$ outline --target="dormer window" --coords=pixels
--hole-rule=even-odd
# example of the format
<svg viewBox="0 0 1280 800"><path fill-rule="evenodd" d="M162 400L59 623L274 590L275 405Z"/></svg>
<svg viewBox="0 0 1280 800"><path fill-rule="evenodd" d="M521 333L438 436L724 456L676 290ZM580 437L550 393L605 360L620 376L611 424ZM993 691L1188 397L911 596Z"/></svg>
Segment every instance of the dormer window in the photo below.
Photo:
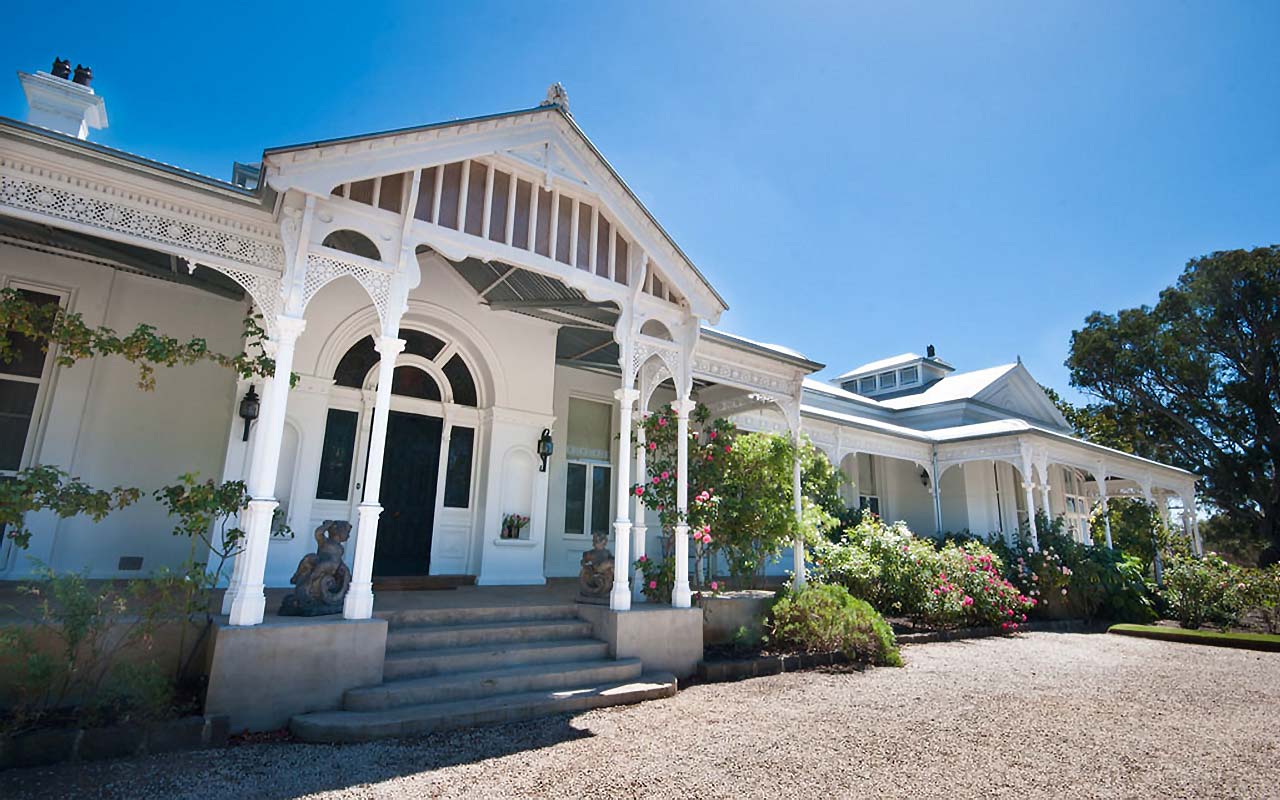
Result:
<svg viewBox="0 0 1280 800"><path fill-rule="evenodd" d="M882 390L892 388L897 385L897 372L887 372L879 374L879 388Z"/></svg>
<svg viewBox="0 0 1280 800"><path fill-rule="evenodd" d="M918 366L906 367L900 371L900 383L904 386L916 384L919 380L919 370Z"/></svg>
<svg viewBox="0 0 1280 800"><path fill-rule="evenodd" d="M864 394L875 393L877 386L875 377L867 377L861 379L859 386L860 392Z"/></svg>

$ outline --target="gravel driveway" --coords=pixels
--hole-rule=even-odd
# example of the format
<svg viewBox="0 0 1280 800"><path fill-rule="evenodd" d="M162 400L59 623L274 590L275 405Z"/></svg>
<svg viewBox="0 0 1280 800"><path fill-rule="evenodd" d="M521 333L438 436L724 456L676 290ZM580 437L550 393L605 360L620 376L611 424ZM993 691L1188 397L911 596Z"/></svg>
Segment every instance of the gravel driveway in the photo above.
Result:
<svg viewBox="0 0 1280 800"><path fill-rule="evenodd" d="M810 672L689 688L669 699L522 724L432 736L424 740L339 746L271 744L200 753L0 774L0 797L221 798L329 798L579 796L618 798L856 796L1280 797L1280 656L1115 636L1039 633L1017 637L906 647L907 667L858 673Z"/></svg>

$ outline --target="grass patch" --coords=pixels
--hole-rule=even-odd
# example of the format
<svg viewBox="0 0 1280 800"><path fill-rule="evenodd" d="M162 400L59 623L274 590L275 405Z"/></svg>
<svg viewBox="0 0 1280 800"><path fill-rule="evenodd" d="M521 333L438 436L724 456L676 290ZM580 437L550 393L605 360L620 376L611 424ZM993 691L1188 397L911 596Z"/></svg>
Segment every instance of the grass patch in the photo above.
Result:
<svg viewBox="0 0 1280 800"><path fill-rule="evenodd" d="M1267 634L1223 632L1218 631L1185 629L1162 626L1127 624L1116 624L1107 629L1109 633L1185 643L1276 652L1280 652L1280 636Z"/></svg>

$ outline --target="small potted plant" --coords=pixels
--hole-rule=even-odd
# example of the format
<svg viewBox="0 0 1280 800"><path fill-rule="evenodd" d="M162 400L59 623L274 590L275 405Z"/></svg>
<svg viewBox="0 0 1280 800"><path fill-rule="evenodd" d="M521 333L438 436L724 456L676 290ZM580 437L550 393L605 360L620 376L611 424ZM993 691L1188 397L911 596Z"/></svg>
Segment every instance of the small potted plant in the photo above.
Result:
<svg viewBox="0 0 1280 800"><path fill-rule="evenodd" d="M504 515L502 528L500 537L504 539L519 539L521 530L529 524L530 517L514 513Z"/></svg>

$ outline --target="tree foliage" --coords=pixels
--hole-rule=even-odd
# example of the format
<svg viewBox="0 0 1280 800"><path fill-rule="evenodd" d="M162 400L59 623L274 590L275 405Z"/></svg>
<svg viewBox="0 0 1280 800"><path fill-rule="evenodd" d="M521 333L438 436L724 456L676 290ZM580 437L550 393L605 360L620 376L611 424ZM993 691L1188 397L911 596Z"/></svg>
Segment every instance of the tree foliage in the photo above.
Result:
<svg viewBox="0 0 1280 800"><path fill-rule="evenodd" d="M1280 246L1220 252L1191 260L1175 285L1164 290L1155 306L1126 309L1114 314L1095 312L1088 317L1083 328L1073 332L1068 363L1072 384L1099 397L1101 404L1091 407L1089 423L1104 427L1101 444L1109 431L1128 443L1131 452L1184 467L1202 477L1202 496L1229 518L1251 527L1269 544L1264 560L1280 559L1280 349Z"/></svg>

